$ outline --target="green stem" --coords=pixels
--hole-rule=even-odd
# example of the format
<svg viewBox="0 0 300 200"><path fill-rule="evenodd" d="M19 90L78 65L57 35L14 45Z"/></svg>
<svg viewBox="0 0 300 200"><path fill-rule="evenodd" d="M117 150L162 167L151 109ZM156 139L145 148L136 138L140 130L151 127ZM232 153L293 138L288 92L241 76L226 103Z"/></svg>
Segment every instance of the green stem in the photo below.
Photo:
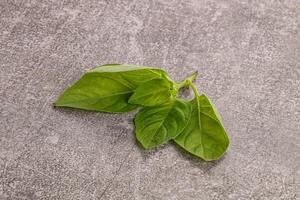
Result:
<svg viewBox="0 0 300 200"><path fill-rule="evenodd" d="M195 72L182 81L181 81L177 83L175 83L175 88L178 90L183 87L189 87L191 84L196 78L198 74L198 71L195 71Z"/></svg>
<svg viewBox="0 0 300 200"><path fill-rule="evenodd" d="M191 86L195 96L200 96L197 88L195 84L191 83Z"/></svg>
<svg viewBox="0 0 300 200"><path fill-rule="evenodd" d="M189 83L195 82L193 81L197 78L198 74L198 71L196 71L188 77L185 79L191 82Z"/></svg>
<svg viewBox="0 0 300 200"><path fill-rule="evenodd" d="M186 87L186 80L182 80L184 81L181 81L177 83L175 83L175 86L177 90L178 90L183 87Z"/></svg>

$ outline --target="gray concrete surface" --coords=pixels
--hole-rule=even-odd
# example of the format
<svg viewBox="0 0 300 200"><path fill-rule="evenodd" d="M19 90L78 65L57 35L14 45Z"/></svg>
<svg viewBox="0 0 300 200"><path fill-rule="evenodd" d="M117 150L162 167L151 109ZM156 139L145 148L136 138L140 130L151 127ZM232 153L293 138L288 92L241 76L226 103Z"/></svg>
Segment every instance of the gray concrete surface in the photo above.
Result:
<svg viewBox="0 0 300 200"><path fill-rule="evenodd" d="M0 176L0 199L90 199L183 200L236 199L240 200L257 199L284 199L295 200L300 198L300 63L300 5L298 0L274 1L211 1L195 0L123 1L109 0L105 1L89 0L76 1L0 0ZM231 145L227 154L218 162L204 162L180 150L173 143L150 151L143 150L135 140L132 121L134 113L121 115L86 112L77 110L53 109L52 103L64 89L78 79L85 70L104 63L129 63L160 67L168 71L178 81L195 70L199 70L198 87L214 100L220 112L231 139Z"/></svg>

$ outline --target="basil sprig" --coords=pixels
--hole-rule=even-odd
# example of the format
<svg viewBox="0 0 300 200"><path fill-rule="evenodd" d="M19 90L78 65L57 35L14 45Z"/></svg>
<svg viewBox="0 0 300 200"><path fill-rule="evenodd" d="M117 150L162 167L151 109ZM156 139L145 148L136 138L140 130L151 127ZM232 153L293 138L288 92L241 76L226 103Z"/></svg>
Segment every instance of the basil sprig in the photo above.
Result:
<svg viewBox="0 0 300 200"><path fill-rule="evenodd" d="M158 68L123 64L107 64L88 71L73 85L66 90L53 105L57 107L69 107L95 111L118 113L129 112L139 107L143 108L136 115L134 120L136 137L143 147L147 149L157 147L173 139L180 146L187 151L207 161L216 160L220 158L225 152L229 145L229 140L219 114L210 99L204 94L200 95L196 87L193 82L197 76L197 72L178 83L171 80L166 72ZM178 98L178 91L184 87L191 87L194 93L194 98L189 101Z"/></svg>

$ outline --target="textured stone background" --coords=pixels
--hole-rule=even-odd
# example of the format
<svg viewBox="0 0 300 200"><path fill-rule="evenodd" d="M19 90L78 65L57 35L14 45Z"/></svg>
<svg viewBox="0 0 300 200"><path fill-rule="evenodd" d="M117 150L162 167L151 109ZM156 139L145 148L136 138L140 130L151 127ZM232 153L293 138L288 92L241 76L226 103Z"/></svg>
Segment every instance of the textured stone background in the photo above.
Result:
<svg viewBox="0 0 300 200"><path fill-rule="evenodd" d="M300 4L298 0L274 1L205 1L201 0L117 1L84 0L80 1L0 0L0 199L122 199L150 200L229 199L299 199L300 171L300 38L299 34ZM197 83L200 89L212 98L218 107L231 139L231 145L227 154L218 162L204 162L179 150L172 143L151 151L144 151L137 143L134 136L132 120L134 113L119 115L87 112L67 109L53 109L52 103L64 89L78 79L85 70L104 63L129 63L160 67L168 71L177 81L197 69L200 74Z"/></svg>

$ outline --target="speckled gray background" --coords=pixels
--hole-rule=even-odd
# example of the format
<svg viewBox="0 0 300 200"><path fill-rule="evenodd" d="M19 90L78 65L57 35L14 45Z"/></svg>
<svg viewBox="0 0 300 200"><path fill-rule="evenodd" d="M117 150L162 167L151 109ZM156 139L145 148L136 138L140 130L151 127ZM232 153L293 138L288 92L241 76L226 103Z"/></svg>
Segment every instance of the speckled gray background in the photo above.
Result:
<svg viewBox="0 0 300 200"><path fill-rule="evenodd" d="M216 1L193 0L125 1L96 1L84 0L80 1L0 0L0 111L1 115L0 134L0 199L58 199L183 200L236 199L240 200L257 199L284 199L295 200L300 198L300 52L300 4L298 0L275 1ZM104 63L129 63L160 67L168 71L173 79L180 80L195 70L199 71L198 85L217 105L231 140L230 151L218 162L205 162L183 152L170 143L152 151L144 151L135 140L132 121L134 113L120 115L88 112L64 109L53 109L52 103L64 89L78 79L85 70Z"/></svg>

